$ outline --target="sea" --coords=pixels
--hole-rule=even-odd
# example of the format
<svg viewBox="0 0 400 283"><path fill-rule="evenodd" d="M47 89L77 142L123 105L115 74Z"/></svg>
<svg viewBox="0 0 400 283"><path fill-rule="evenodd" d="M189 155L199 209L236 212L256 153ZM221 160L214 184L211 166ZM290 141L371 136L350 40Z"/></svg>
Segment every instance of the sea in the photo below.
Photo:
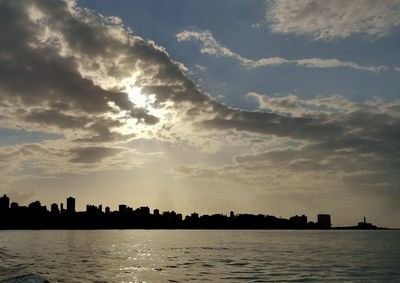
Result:
<svg viewBox="0 0 400 283"><path fill-rule="evenodd" d="M26 231L0 231L0 282L100 282L400 282L400 231L394 230L359 231L331 230L40 230Z"/></svg>

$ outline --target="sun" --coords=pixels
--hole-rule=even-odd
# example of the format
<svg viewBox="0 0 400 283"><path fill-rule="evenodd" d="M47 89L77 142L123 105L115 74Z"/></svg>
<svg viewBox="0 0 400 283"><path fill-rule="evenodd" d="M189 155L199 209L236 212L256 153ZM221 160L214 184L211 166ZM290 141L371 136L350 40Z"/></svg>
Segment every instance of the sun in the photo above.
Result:
<svg viewBox="0 0 400 283"><path fill-rule="evenodd" d="M166 114L164 109L162 108L157 108L155 107L156 95L154 94L143 94L140 87L136 86L130 86L126 88L126 93L128 94L128 98L132 101L135 107L135 108L139 108L144 109L150 114L158 118L163 118Z"/></svg>
<svg viewBox="0 0 400 283"><path fill-rule="evenodd" d="M123 119L124 123L118 130L120 132L124 134L134 134L138 137L151 137L153 131L163 126L167 122L171 115L165 106L156 105L156 94L151 94L143 93L140 86L135 85L134 79L130 78L121 82L124 87L124 92L127 94L128 98L133 104L134 109L139 110L144 110L148 114L158 118L159 119L158 123L150 125L148 124L142 123L135 117L129 117L130 115L123 110L118 116L119 118Z"/></svg>
<svg viewBox="0 0 400 283"><path fill-rule="evenodd" d="M127 93L130 100L131 101L134 103L135 107L140 108L147 109L149 103L153 103L150 101L148 96L141 93L141 88L139 87L134 86L127 89Z"/></svg>

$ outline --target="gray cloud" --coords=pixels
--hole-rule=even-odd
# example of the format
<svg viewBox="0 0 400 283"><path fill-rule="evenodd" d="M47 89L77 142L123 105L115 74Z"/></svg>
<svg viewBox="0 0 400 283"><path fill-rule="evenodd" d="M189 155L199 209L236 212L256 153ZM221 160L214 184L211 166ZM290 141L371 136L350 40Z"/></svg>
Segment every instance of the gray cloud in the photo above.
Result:
<svg viewBox="0 0 400 283"><path fill-rule="evenodd" d="M116 155L124 151L126 149L119 148L115 148L95 147L84 147L80 148L74 148L70 150L70 154L71 153L76 156L70 159L71 162L80 163L96 163L101 161L105 159Z"/></svg>
<svg viewBox="0 0 400 283"><path fill-rule="evenodd" d="M80 10L80 16L74 16L65 2L41 1L12 2L3 1L0 3L2 13L0 39L2 41L0 61L0 89L3 99L14 105L18 104L37 108L34 113L30 113L22 119L28 122L50 123L62 128L83 126L90 119L97 118L107 113L117 113L110 103L114 104L121 110L127 111L131 116L150 124L157 123L157 118L149 114L142 109L136 109L126 93L113 89L106 89L95 83L82 72L79 60L79 56L105 56L117 54L107 54L109 47L119 47L114 52L128 49L123 44L107 35L107 28L102 23L101 19L84 10ZM37 12L44 17L36 21L32 18ZM43 39L46 34L48 27L52 34ZM84 22L85 16L93 21ZM97 115L97 117L82 117L88 115ZM54 112L63 110L66 114ZM49 115L57 119L50 119Z"/></svg>
<svg viewBox="0 0 400 283"><path fill-rule="evenodd" d="M55 125L61 129L66 128L82 128L90 121L86 116L78 117L79 116L66 115L58 111L53 109L49 110L35 110L35 109L22 117L28 122L38 123L40 124Z"/></svg>
<svg viewBox="0 0 400 283"><path fill-rule="evenodd" d="M250 93L250 97L255 98L259 101L260 107L271 112L251 112L235 110L222 112L212 119L203 121L201 126L221 130L231 129L268 136L272 135L284 138L277 146L266 139L259 138L252 140L253 147L250 153L243 153L235 156L230 164L215 166L200 164L182 164L174 169L177 175L191 178L229 183L239 183L269 190L295 191L346 190L356 193L366 185L370 189L375 188L378 195L383 192L391 194L396 191L400 183L397 177L400 166L400 135L398 131L400 120L399 101L387 102L377 100L362 102L353 102L339 96L304 99L294 95L268 97L257 93ZM293 141L301 141L298 145Z"/></svg>
<svg viewBox="0 0 400 283"><path fill-rule="evenodd" d="M345 38L354 34L363 34L373 38L388 35L392 28L400 25L400 3L396 0L385 0L381 1L367 0L348 1L344 0L321 1L315 0L306 0L301 2L294 0L280 0L271 2L266 13L267 19L271 26L272 31L282 33L293 33L301 35L308 35L315 39L329 40L341 38Z"/></svg>

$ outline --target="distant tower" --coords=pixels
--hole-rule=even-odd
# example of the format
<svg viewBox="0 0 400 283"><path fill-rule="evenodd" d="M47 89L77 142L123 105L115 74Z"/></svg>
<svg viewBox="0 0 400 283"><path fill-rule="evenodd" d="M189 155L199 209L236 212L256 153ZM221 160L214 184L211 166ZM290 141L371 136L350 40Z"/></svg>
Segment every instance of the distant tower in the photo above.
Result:
<svg viewBox="0 0 400 283"><path fill-rule="evenodd" d="M364 215L364 223L366 223L366 217Z"/></svg>
<svg viewBox="0 0 400 283"><path fill-rule="evenodd" d="M105 213L108 214L110 213L110 207L106 206L105 209Z"/></svg>
<svg viewBox="0 0 400 283"><path fill-rule="evenodd" d="M72 213L76 212L75 211L75 198L71 197L68 197L67 200L67 212Z"/></svg>

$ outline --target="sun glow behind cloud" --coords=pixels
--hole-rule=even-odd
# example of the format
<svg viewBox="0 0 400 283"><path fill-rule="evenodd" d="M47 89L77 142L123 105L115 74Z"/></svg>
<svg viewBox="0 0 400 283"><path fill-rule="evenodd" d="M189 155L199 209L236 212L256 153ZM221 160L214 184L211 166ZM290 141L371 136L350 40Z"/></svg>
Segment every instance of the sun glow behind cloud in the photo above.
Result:
<svg viewBox="0 0 400 283"><path fill-rule="evenodd" d="M126 111L121 111L116 115L112 115L114 119L116 119L124 121L123 126L116 130L120 133L126 135L134 134L137 138L151 138L156 130L167 122L169 116L168 111L164 108L155 106L156 98L156 94L146 94L142 92L142 88L136 85L133 78L122 80L121 84L124 88L123 92L127 94L129 99L134 105L134 111L142 112L155 117L159 119L158 123L151 125L147 124L143 121L135 117L131 117L131 115Z"/></svg>
<svg viewBox="0 0 400 283"><path fill-rule="evenodd" d="M148 96L141 93L141 88L139 87L133 87L129 89L125 89L128 94L130 100L134 103L136 107L147 109L149 105L149 102L153 104L154 100L152 101L151 97ZM152 98L154 99L155 97L153 96Z"/></svg>
<svg viewBox="0 0 400 283"><path fill-rule="evenodd" d="M164 118L166 111L161 108L155 107L156 95L154 94L148 94L142 93L142 88L136 84L136 76L132 76L134 77L127 78L121 81L121 84L124 88L124 92L128 94L129 99L135 106L135 108L145 110L149 114L154 116L160 119Z"/></svg>

